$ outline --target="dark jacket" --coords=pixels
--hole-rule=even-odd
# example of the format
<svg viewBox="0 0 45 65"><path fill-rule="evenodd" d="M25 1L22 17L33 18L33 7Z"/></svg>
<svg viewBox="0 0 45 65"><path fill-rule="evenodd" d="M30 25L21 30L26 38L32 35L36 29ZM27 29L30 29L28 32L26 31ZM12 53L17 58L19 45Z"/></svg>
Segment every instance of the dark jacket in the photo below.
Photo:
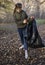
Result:
<svg viewBox="0 0 45 65"><path fill-rule="evenodd" d="M36 23L35 19L31 21L29 18L29 22L27 30L28 34L27 35L28 37L27 38L28 46L34 48L44 47L44 43L43 45L42 40L37 29Z"/></svg>
<svg viewBox="0 0 45 65"><path fill-rule="evenodd" d="M15 23L16 23L18 28L23 28L27 25L23 23L24 19L27 19L28 17L25 11L22 10L20 13L16 12L14 14Z"/></svg>

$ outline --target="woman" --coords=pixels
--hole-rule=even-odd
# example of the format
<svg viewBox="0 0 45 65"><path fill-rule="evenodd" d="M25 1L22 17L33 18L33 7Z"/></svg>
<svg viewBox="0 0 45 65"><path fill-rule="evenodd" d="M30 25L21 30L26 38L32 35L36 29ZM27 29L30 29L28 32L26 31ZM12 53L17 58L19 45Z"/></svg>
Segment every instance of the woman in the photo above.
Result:
<svg viewBox="0 0 45 65"><path fill-rule="evenodd" d="M21 39L22 45L19 49L20 49L24 48L25 50L25 57L27 60L28 56L28 50L27 52L28 48L27 41L26 39L27 35L27 19L28 17L25 11L23 10L22 9L22 4L21 3L17 3L16 5L15 3L15 7L13 15L14 14L15 23L17 24L18 31Z"/></svg>
<svg viewBox="0 0 45 65"><path fill-rule="evenodd" d="M27 32L28 38L27 36L28 40L27 38L28 44L28 46L34 48L36 48L45 47L43 43L42 44L42 40L37 29L36 22L35 18L33 17L34 16L30 17L28 21L29 21L27 30L28 34Z"/></svg>

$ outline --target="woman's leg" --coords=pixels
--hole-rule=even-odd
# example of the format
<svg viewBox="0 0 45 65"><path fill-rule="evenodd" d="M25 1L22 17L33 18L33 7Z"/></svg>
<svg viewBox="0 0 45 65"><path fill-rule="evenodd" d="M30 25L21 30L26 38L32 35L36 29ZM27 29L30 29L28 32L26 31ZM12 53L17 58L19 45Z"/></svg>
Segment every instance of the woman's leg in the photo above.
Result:
<svg viewBox="0 0 45 65"><path fill-rule="evenodd" d="M28 57L28 46L26 41L27 41L25 37L24 38L24 43L25 55L25 59L29 58Z"/></svg>
<svg viewBox="0 0 45 65"><path fill-rule="evenodd" d="M19 35L22 43L22 45L19 49L25 48L24 47L24 43L23 36L22 29L20 28L18 28Z"/></svg>
<svg viewBox="0 0 45 65"><path fill-rule="evenodd" d="M25 50L28 50L27 38L27 27L23 28L23 35L24 47Z"/></svg>
<svg viewBox="0 0 45 65"><path fill-rule="evenodd" d="M26 36L27 38L27 28L24 28L23 31L23 37L24 43L25 55L25 59L29 58L28 57L28 46Z"/></svg>
<svg viewBox="0 0 45 65"><path fill-rule="evenodd" d="M25 50L25 57L27 60L28 56L28 52L27 49L28 51L28 46L26 40L27 42L26 38L27 32L25 28L23 29L18 29L19 34L21 39L22 45L25 45L23 46ZM22 47L21 45L20 50Z"/></svg>
<svg viewBox="0 0 45 65"><path fill-rule="evenodd" d="M19 35L22 43L24 46L23 36L22 29L20 28L18 28Z"/></svg>

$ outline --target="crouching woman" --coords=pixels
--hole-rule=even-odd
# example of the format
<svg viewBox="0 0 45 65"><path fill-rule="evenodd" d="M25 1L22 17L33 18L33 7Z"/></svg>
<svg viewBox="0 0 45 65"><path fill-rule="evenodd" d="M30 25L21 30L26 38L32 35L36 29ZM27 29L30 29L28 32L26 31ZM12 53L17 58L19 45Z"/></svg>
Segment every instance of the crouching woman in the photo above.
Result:
<svg viewBox="0 0 45 65"><path fill-rule="evenodd" d="M35 16L31 16L29 19L29 21L27 31L28 33L27 34L28 38L27 36L28 40L28 46L34 48L38 48L45 47L45 45L43 43L38 31L35 18L33 17Z"/></svg>

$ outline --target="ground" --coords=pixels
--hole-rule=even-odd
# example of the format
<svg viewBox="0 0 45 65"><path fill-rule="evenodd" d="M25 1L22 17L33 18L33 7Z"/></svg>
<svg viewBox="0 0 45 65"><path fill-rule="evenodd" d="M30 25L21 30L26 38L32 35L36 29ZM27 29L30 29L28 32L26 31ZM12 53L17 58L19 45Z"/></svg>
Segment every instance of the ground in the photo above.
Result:
<svg viewBox="0 0 45 65"><path fill-rule="evenodd" d="M18 33L16 31L15 33L10 31L4 30L0 30L0 65L45 65L45 48L40 48L36 49L30 48L28 49L29 57L27 60L24 58L24 49L20 50L19 49L19 48L21 44L21 43ZM39 33L42 39L45 40L45 24L41 25L38 26Z"/></svg>

